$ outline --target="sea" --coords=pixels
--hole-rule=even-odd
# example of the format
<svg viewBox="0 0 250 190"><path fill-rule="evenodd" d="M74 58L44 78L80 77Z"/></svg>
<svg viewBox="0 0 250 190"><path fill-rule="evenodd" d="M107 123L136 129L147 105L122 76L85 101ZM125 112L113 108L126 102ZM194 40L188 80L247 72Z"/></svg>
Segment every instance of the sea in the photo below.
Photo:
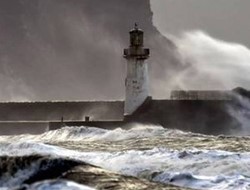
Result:
<svg viewBox="0 0 250 190"><path fill-rule="evenodd" d="M31 135L27 134L14 136L0 136L0 190L15 189L26 190L55 190L59 189L68 190L76 190L105 189L98 186L98 181L95 185L88 183L79 183L73 180L61 179L58 176L62 175L70 168L80 163L86 163L116 174L122 176L131 176L137 179L151 182L159 185L156 189L168 189L167 185L181 189L224 190L239 190L250 189L250 137L244 136L211 136L165 128L161 126L149 125L135 124L127 129L119 128L110 130L84 126L80 127L66 127L53 131L48 131L39 135ZM121 189L142 189L140 185L129 188L122 187ZM120 189L111 186L107 189Z"/></svg>

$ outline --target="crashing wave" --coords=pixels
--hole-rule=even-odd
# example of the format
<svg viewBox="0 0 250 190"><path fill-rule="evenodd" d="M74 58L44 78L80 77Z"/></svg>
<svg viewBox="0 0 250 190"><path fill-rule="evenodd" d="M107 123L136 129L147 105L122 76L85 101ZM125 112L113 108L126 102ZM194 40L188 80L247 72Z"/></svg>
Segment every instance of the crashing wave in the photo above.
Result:
<svg viewBox="0 0 250 190"><path fill-rule="evenodd" d="M150 125L134 124L130 129L116 128L118 129L110 130L92 127L64 127L60 129L46 132L40 135L29 135L7 136L1 136L0 141L11 141L15 140L22 141L28 141L26 140L33 141L119 141L123 140L143 138L160 137L169 137L192 136L203 136L198 134L194 134L190 132L184 132L179 130L169 129L164 128L161 126Z"/></svg>
<svg viewBox="0 0 250 190"><path fill-rule="evenodd" d="M62 158L53 158L49 156L33 155L28 156L14 157L4 156L0 157L0 187L12 187L19 186L23 184L31 184L35 182L43 180L56 178L66 171L73 167L83 164L83 162Z"/></svg>
<svg viewBox="0 0 250 190"><path fill-rule="evenodd" d="M201 150L179 151L155 148L155 149L143 151L137 151L133 150L121 152L109 153L104 152L100 153L85 153L84 159L88 162L97 165L106 169L126 175L130 175L151 180L158 182L177 185L183 187L188 187L196 189L243 189L250 186L249 168L245 166L250 165L250 153L236 153L223 151L207 150Z"/></svg>

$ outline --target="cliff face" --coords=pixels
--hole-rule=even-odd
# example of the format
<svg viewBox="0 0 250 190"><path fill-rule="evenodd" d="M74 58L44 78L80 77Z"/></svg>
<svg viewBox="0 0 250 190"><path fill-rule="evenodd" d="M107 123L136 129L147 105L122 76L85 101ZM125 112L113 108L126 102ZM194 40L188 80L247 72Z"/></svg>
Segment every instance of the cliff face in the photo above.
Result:
<svg viewBox="0 0 250 190"><path fill-rule="evenodd" d="M123 48L128 47L128 32L133 26L134 22L138 22L140 26L145 32L146 41L145 45L149 47L152 53L150 61L151 83L155 85L157 81L163 78L168 68L177 69L178 63L175 53L175 48L173 43L161 35L152 24L152 14L150 7L149 0L104 0L106 1L91 0L9 0L11 1L0 1L0 79L1 77L0 87L2 90L0 100L17 100L66 99L70 100L79 99L114 99L123 98L124 94L124 81L126 69L126 63L122 56Z"/></svg>

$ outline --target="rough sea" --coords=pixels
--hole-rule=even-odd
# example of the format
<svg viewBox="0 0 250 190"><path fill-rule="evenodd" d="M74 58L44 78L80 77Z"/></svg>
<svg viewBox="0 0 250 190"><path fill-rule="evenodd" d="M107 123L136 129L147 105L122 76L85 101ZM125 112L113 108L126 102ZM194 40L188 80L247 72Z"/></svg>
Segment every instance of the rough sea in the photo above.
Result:
<svg viewBox="0 0 250 190"><path fill-rule="evenodd" d="M0 190L7 189L57 190L61 189L65 190L70 189L76 190L101 189L181 189L224 190L239 190L250 189L250 137L218 136L209 136L174 130L167 129L160 126L156 126L135 124L134 126L128 129L121 129L109 130L90 127L67 127L54 131L49 131L40 135L0 136ZM84 171L84 181L80 174ZM124 186L114 185L121 182ZM105 176L104 180L99 179ZM97 165L98 169L93 169ZM87 172L84 170L88 168Z"/></svg>

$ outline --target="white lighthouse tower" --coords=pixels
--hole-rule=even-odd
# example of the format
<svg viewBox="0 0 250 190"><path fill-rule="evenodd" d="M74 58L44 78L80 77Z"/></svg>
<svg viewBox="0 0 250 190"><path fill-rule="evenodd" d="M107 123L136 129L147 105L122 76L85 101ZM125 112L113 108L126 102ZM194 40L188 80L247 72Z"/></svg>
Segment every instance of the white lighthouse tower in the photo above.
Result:
<svg viewBox="0 0 250 190"><path fill-rule="evenodd" d="M149 50L144 48L144 32L138 28L137 24L135 24L135 28L130 31L130 46L128 49L124 49L124 56L127 60L127 75L125 84L126 88L125 108L124 113L126 115L130 115L140 107L149 96L149 85L148 70L148 66L145 60L149 58L150 51Z"/></svg>

